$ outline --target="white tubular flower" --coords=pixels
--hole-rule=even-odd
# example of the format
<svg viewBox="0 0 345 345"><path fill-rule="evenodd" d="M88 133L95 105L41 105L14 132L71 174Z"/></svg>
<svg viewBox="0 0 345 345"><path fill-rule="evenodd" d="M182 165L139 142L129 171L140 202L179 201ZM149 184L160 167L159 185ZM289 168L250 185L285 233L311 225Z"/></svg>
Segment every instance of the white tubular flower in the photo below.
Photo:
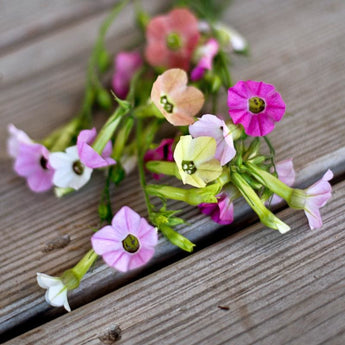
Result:
<svg viewBox="0 0 345 345"><path fill-rule="evenodd" d="M50 154L49 158L49 162L55 170L53 180L53 184L58 187L67 188L72 188L76 190L80 189L84 185L88 182L91 176L93 169L86 166L81 162L79 157L78 152L77 146L73 146L66 149L65 152L55 152Z"/></svg>
<svg viewBox="0 0 345 345"><path fill-rule="evenodd" d="M62 279L58 277L54 277L41 273L37 273L37 279L38 285L42 288L47 289L45 296L46 302L51 305L57 307L63 306L68 312L72 312L68 302L67 295L67 288L62 281Z"/></svg>

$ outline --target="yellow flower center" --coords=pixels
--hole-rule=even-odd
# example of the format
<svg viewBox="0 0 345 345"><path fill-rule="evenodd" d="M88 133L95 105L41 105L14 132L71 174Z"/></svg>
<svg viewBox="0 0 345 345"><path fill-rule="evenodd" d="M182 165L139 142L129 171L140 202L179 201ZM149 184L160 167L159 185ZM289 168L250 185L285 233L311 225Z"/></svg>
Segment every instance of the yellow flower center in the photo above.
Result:
<svg viewBox="0 0 345 345"><path fill-rule="evenodd" d="M138 251L140 244L139 246L139 241L137 237L131 234L129 234L122 242L123 247L126 251L130 253L134 253Z"/></svg>
<svg viewBox="0 0 345 345"><path fill-rule="evenodd" d="M182 170L186 173L190 175L194 174L197 170L193 161L187 161L183 160L182 163Z"/></svg>
<svg viewBox="0 0 345 345"><path fill-rule="evenodd" d="M162 96L161 95L160 102L161 104L165 110L169 113L173 113L174 106L170 101L169 103L168 99L166 95Z"/></svg>
<svg viewBox="0 0 345 345"><path fill-rule="evenodd" d="M266 105L264 100L262 98L256 97L251 97L248 102L249 106L249 109L252 113L257 114L263 111L264 110Z"/></svg>
<svg viewBox="0 0 345 345"><path fill-rule="evenodd" d="M175 32L173 32L168 35L167 34L166 40L166 44L169 49L173 51L175 51L181 48L182 46L182 42L179 34Z"/></svg>

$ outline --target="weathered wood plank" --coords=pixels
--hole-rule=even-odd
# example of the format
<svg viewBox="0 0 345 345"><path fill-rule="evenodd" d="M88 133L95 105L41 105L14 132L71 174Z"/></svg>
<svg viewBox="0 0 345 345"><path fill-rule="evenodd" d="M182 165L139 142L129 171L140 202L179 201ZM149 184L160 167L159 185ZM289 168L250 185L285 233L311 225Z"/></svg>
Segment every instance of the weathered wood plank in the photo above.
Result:
<svg viewBox="0 0 345 345"><path fill-rule="evenodd" d="M43 344L48 341L57 344L100 344L99 339L108 329L117 325L122 329L122 340L117 344L189 344L314 344L343 344L345 340L345 327L344 320L345 304L343 284L345 277L344 255L345 233L343 224L345 220L345 207L343 201L345 194L345 181L335 186L334 196L331 203L324 208L324 228L316 231L309 230L302 212L286 210L278 215L285 221L293 226L294 230L284 235L257 225L251 227L203 250L89 304L8 342L8 344Z"/></svg>
<svg viewBox="0 0 345 345"><path fill-rule="evenodd" d="M226 20L247 36L251 44L252 56L249 61L234 59L234 79L262 79L277 85L285 98L293 115L285 119L271 136L277 150L278 159L294 156L297 170L302 170L299 180L299 184L308 184L319 178L328 166L334 166L338 175L344 172L345 123L342 119L345 107L342 86L345 81L345 74L339 73L344 65L342 53L345 43L343 18L345 11L345 4L340 1L329 1L326 6L322 1L284 1L262 0L257 2L235 1L225 16ZM35 281L35 272L39 271L54 275L74 264L89 247L89 238L97 224L96 208L102 184L101 174L95 174L95 179L78 193L58 201L50 194L34 195L28 191L22 179L15 177L10 168L10 162L3 147L0 152L2 166L0 182L1 200L0 214L2 221L0 270L3 278L0 296L2 332L34 318L55 316L63 311L49 308L43 300L42 293ZM17 72L9 75L7 82L3 80L0 101L2 123L14 122L19 128L26 129L33 138L41 138L48 131L63 123L77 111L83 87L86 52L89 42L80 48L71 47L70 41L78 42L95 29L88 26L99 23L90 17L85 28L82 22L63 30L60 50L65 52L66 57L50 61L48 57L34 72L24 72L30 68L30 61L25 59L26 53L18 49ZM136 276L139 272L123 275L116 273L99 263L92 273L88 275L80 288L70 298L72 307L77 307L110 291ZM181 215L192 224L180 231L192 240L198 241L214 232L217 226L201 216L196 208L185 207ZM126 203L145 216L143 200L138 197L138 183L135 175L113 195L114 209ZM47 253L42 253L45 243L65 234L70 234L71 243L64 248ZM153 263L161 262L178 252L162 239ZM128 39L135 37L130 35L116 40L116 49L128 45ZM241 206L236 208L237 215L246 216L242 223L248 220L248 209ZM53 46L54 33L49 44L45 38L34 49ZM236 225L219 231L215 235L236 230ZM9 66L7 60L0 59L0 66ZM5 128L1 127L0 136L5 137ZM258 26L246 18L256 18ZM177 203L171 203L176 209L182 206ZM224 96L222 110L226 112Z"/></svg>

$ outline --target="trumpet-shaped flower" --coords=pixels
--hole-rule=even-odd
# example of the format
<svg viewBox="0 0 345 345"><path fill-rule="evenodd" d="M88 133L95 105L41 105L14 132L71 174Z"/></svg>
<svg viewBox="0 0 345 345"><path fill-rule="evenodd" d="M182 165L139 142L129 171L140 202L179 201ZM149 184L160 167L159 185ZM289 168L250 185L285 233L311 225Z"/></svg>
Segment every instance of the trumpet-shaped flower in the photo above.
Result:
<svg viewBox="0 0 345 345"><path fill-rule="evenodd" d="M49 161L51 165L55 170L53 178L53 184L58 187L67 188L72 188L77 190L87 183L91 176L93 170L82 163L78 154L78 149L76 145L71 147L67 148L65 152L55 152L50 154Z"/></svg>
<svg viewBox="0 0 345 345"><path fill-rule="evenodd" d="M248 44L245 38L237 31L233 28L229 26L221 24L220 25L219 23L214 25L214 29L215 29L220 40L220 42L225 48L228 47L232 50L239 53L242 53L246 51L248 47Z"/></svg>
<svg viewBox="0 0 345 345"><path fill-rule="evenodd" d="M184 184L189 184L196 187L205 187L207 183L212 181L219 177L222 172L222 168L219 161L214 158L216 150L216 140L211 137L202 136L193 139L191 135L181 136L174 152L174 159L177 165L179 173Z"/></svg>
<svg viewBox="0 0 345 345"><path fill-rule="evenodd" d="M187 9L179 8L181 9L175 9L165 15L154 17L149 23L146 31L147 43L148 41L145 53L147 61L153 66L168 68L178 67L187 71L189 69L191 57L198 43L199 38L198 23L196 17Z"/></svg>
<svg viewBox="0 0 345 345"><path fill-rule="evenodd" d="M67 288L62 281L62 279L58 277L54 277L41 273L37 273L37 281L40 287L46 289L45 299L47 303L53 306L58 307L63 306L68 312L72 312L68 302L67 295Z"/></svg>
<svg viewBox="0 0 345 345"><path fill-rule="evenodd" d="M204 97L202 92L197 88L187 85L188 80L186 72L180 69L170 69L159 76L153 85L151 93L151 98L153 102L170 123L177 126L191 125L194 121L194 117L200 110L204 102Z"/></svg>
<svg viewBox="0 0 345 345"><path fill-rule="evenodd" d="M262 82L250 81L240 81L228 90L228 103L230 116L235 124L240 123L244 128L246 134L253 136L264 136L271 132L274 128L274 123L281 120L285 112L285 104L281 96L275 89L273 85Z"/></svg>
<svg viewBox="0 0 345 345"><path fill-rule="evenodd" d="M146 222L147 221L126 205L117 212L112 221L112 224L104 227L97 232L92 236L91 241L94 250L97 254L102 255L104 261L110 266L120 271L125 272L139 267L147 263L152 257L154 253L154 248L158 241L157 230Z"/></svg>
<svg viewBox="0 0 345 345"><path fill-rule="evenodd" d="M96 168L100 168L115 164L116 164L115 160L110 157L112 150L112 145L111 141L108 141L101 155L94 150L91 145L94 141L96 139L97 133L95 128L89 130L82 130L79 134L77 140L77 144L78 154L82 163L86 166L93 169Z"/></svg>
<svg viewBox="0 0 345 345"><path fill-rule="evenodd" d="M48 163L49 152L43 145L35 143L19 143L17 149L15 162L14 169L18 175L25 177L28 185L31 190L35 192L43 192L49 190L53 185L52 181L54 173L52 166Z"/></svg>
<svg viewBox="0 0 345 345"><path fill-rule="evenodd" d="M7 141L7 149L8 153L12 158L16 158L19 150L19 147L21 143L28 144L32 143L32 141L27 134L23 131L16 128L13 124L9 124L8 127L8 131L10 135Z"/></svg>
<svg viewBox="0 0 345 345"><path fill-rule="evenodd" d="M223 120L214 115L209 114L205 114L197 121L193 124L189 126L189 130L190 134L194 137L206 136L213 137L216 141L217 146L215 156L216 159L219 160L222 166L226 164L235 156L236 152L234 147L232 135L229 129Z"/></svg>
<svg viewBox="0 0 345 345"><path fill-rule="evenodd" d="M191 80L196 81L202 78L207 70L211 70L214 57L215 57L218 52L219 48L219 46L218 41L213 38L211 38L206 44L202 46L198 49L196 54L199 55L199 60L195 68L192 70L191 75Z"/></svg>
<svg viewBox="0 0 345 345"><path fill-rule="evenodd" d="M143 61L139 52L132 51L134 52L121 52L117 54L114 62L115 66L115 71L112 80L112 86L115 93L119 98L125 99L128 93L130 85L131 80L135 73L142 65Z"/></svg>

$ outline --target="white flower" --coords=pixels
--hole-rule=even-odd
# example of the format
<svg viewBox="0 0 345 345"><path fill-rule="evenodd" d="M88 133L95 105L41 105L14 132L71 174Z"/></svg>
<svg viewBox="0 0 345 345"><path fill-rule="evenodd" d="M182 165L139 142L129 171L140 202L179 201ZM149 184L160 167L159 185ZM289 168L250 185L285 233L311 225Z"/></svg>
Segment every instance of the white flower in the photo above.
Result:
<svg viewBox="0 0 345 345"><path fill-rule="evenodd" d="M91 176L93 169L90 168L81 163L80 158L78 154L77 146L73 146L68 148L67 148L65 152L55 152L50 154L49 158L49 162L55 170L53 180L53 184L58 187L67 188L79 189L88 182Z"/></svg>
<svg viewBox="0 0 345 345"><path fill-rule="evenodd" d="M11 157L15 159L17 156L20 144L23 143L27 144L32 143L32 141L27 134L23 131L16 128L13 124L9 124L8 127L8 131L10 135L7 141L7 149L8 153Z"/></svg>
<svg viewBox="0 0 345 345"><path fill-rule="evenodd" d="M41 273L37 273L37 279L38 285L42 288L47 289L45 296L46 302L51 305L57 307L63 306L68 312L72 312L68 302L67 295L67 288L59 277L54 277Z"/></svg>
<svg viewBox="0 0 345 345"><path fill-rule="evenodd" d="M218 33L221 34L222 43L225 45L230 45L235 52L244 52L248 48L248 44L245 38L237 31L233 28L229 26L221 24L217 24L214 26Z"/></svg>

